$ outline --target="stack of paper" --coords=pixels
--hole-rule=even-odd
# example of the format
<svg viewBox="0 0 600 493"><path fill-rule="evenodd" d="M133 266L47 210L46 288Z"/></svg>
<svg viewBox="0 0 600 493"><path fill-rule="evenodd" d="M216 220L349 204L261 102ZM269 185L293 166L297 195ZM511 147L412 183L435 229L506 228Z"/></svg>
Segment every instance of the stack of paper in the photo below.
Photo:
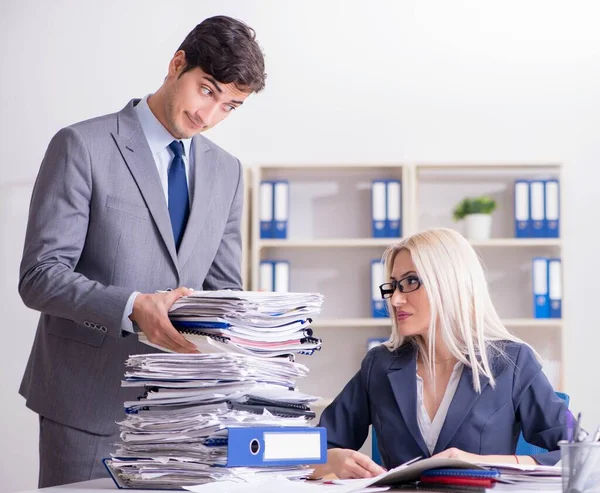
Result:
<svg viewBox="0 0 600 493"><path fill-rule="evenodd" d="M267 357L291 354L310 354L321 348L321 340L313 336L313 331L311 327L312 318L321 311L323 296L319 294L307 293L281 293L221 290L223 291L198 291L191 295L178 299L171 308L169 316L174 326L181 332L203 352L227 352ZM151 345L142 332L139 340Z"/></svg>
<svg viewBox="0 0 600 493"><path fill-rule="evenodd" d="M499 470L501 476L498 481L508 484L518 484L523 485L532 484L561 485L561 480L562 468L558 466L518 464L488 463L481 463L482 466Z"/></svg>
<svg viewBox="0 0 600 493"><path fill-rule="evenodd" d="M309 425L315 415L309 406L320 398L300 393L296 387L296 380L308 375L308 368L294 361L295 353L312 353L322 342L296 342L301 334L306 338L312 337L311 317L321 310L322 296L309 294L234 292L215 292L199 292L177 301L170 313L172 323L200 348L201 354L155 353L129 356L123 386L140 388L140 398L124 403L126 417L120 424L120 442L116 451L105 463L119 487L169 489L221 480L240 481L278 477L297 479L308 477L312 471L307 465L326 461L326 430Z"/></svg>

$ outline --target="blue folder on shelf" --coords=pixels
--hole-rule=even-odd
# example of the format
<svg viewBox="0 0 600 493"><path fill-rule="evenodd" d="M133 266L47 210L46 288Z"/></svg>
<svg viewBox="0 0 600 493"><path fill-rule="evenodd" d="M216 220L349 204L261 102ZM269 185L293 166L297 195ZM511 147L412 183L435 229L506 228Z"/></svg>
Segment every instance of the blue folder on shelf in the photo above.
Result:
<svg viewBox="0 0 600 493"><path fill-rule="evenodd" d="M402 234L402 199L401 180L387 180L386 197L386 236L392 238L399 238Z"/></svg>
<svg viewBox="0 0 600 493"><path fill-rule="evenodd" d="M541 319L550 318L549 286L548 285L548 263L549 259L546 257L534 257L532 263L532 278L533 300L533 311L534 318Z"/></svg>
<svg viewBox="0 0 600 493"><path fill-rule="evenodd" d="M279 239L286 239L288 235L289 198L289 182L286 180L273 181L273 211L272 215L273 219L272 233L274 238Z"/></svg>
<svg viewBox="0 0 600 493"><path fill-rule="evenodd" d="M381 298L379 286L384 283L384 266L381 260L372 260L371 265L371 310L373 318L388 318L387 304L385 300Z"/></svg>
<svg viewBox="0 0 600 493"><path fill-rule="evenodd" d="M560 209L559 186L558 179L545 180L545 237L552 238L560 238Z"/></svg>
<svg viewBox="0 0 600 493"><path fill-rule="evenodd" d="M530 208L531 230L531 236L537 238L546 237L546 228L545 195L545 185L544 181L538 180L530 180Z"/></svg>
<svg viewBox="0 0 600 493"><path fill-rule="evenodd" d="M377 238L383 238L387 236L387 186L385 180L374 180L372 183L371 207L372 211L372 237Z"/></svg>
<svg viewBox="0 0 600 493"><path fill-rule="evenodd" d="M550 318L562 318L562 283L561 258L550 258L548 261L548 288L550 311Z"/></svg>
<svg viewBox="0 0 600 493"><path fill-rule="evenodd" d="M528 238L532 236L532 230L530 214L529 182L526 180L516 180L514 186L514 207L515 229L515 238Z"/></svg>
<svg viewBox="0 0 600 493"><path fill-rule="evenodd" d="M259 193L259 205L260 231L260 239L267 239L274 238L275 236L273 216L274 212L274 190L272 181L264 180L260 182Z"/></svg>

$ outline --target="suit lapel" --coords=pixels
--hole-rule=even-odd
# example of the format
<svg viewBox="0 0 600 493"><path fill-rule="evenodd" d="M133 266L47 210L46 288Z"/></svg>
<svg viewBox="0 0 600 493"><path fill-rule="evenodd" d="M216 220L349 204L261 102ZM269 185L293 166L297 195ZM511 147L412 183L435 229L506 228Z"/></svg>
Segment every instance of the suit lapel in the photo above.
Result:
<svg viewBox="0 0 600 493"><path fill-rule="evenodd" d="M111 133L121 154L136 182L168 251L175 267L179 273L178 261L168 209L165 199L164 193L151 151L138 120L133 109L136 100L132 100L118 115L118 128L117 133Z"/></svg>
<svg viewBox="0 0 600 493"><path fill-rule="evenodd" d="M396 402L399 408L406 425L414 440L423 452L424 456L428 457L430 455L419 428L417 420L417 398L416 375L416 349L410 344L399 349L399 354L390 368L388 376Z"/></svg>
<svg viewBox="0 0 600 493"><path fill-rule="evenodd" d="M481 395L474 390L473 385L473 373L470 367L464 366L462 374L454 396L451 402L445 421L441 430L434 450L434 454L438 453L446 449L460 426L469 414L472 408ZM482 394L490 380L486 377L481 377L481 391Z"/></svg>
<svg viewBox="0 0 600 493"><path fill-rule="evenodd" d="M200 237L205 224L211 215L211 210L214 193L214 184L218 167L218 159L214 150L209 147L202 136L196 136L192 141L192 157L194 160L194 186L190 214L178 253L178 262L180 266L184 266Z"/></svg>

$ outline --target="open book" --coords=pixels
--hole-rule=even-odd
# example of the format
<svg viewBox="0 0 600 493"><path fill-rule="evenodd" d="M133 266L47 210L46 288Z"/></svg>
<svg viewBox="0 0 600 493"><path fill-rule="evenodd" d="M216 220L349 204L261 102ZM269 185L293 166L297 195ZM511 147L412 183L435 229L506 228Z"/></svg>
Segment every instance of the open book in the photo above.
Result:
<svg viewBox="0 0 600 493"><path fill-rule="evenodd" d="M346 485L351 488L343 491L348 493L372 486L389 486L412 482L420 480L421 474L425 471L433 469L461 469L480 470L495 469L501 471L501 477L498 481L507 483L534 482L554 482L560 480L561 468L554 466L543 466L473 463L457 459L441 458L430 458L422 459L418 457L377 476L372 478L348 480L334 480L334 484Z"/></svg>
<svg viewBox="0 0 600 493"><path fill-rule="evenodd" d="M456 469L473 469L484 470L485 468L468 462L456 459L438 458L427 458L422 460L418 457L377 476L372 478L348 480L334 480L334 484L354 485L356 490L362 489L371 486L389 486L412 482L419 480L424 471L432 469L447 469L451 468Z"/></svg>

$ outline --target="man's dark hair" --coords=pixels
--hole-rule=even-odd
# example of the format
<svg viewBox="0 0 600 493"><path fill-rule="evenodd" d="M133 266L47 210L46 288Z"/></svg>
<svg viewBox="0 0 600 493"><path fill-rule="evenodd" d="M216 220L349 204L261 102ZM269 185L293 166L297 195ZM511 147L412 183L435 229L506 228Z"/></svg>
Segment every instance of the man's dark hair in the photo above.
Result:
<svg viewBox="0 0 600 493"><path fill-rule="evenodd" d="M240 90L246 92L259 92L264 88L266 75L264 71L264 60L262 52L255 38L255 31L242 22L226 16L217 16L206 19L196 26L187 36L179 48L185 52L186 66L182 74L197 67L213 77L216 81L224 84L233 83Z"/></svg>

